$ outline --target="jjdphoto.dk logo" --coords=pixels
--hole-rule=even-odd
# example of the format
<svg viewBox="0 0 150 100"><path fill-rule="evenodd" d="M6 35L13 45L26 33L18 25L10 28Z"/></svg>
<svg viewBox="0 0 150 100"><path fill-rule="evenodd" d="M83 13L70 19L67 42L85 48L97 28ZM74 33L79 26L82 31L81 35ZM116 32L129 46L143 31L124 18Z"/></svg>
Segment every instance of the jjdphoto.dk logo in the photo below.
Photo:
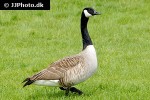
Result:
<svg viewBox="0 0 150 100"><path fill-rule="evenodd" d="M9 3L4 3L4 7L7 8L9 7Z"/></svg>
<svg viewBox="0 0 150 100"><path fill-rule="evenodd" d="M6 8L11 7L44 7L44 4L40 2L36 3L38 4L33 4L29 3L25 4L21 2L22 3L14 3L8 4L10 3L4 3L4 7Z"/></svg>
<svg viewBox="0 0 150 100"><path fill-rule="evenodd" d="M32 0L34 1L28 0L12 0L14 1L6 0L2 0L4 1L0 1L0 10L50 10L50 0Z"/></svg>

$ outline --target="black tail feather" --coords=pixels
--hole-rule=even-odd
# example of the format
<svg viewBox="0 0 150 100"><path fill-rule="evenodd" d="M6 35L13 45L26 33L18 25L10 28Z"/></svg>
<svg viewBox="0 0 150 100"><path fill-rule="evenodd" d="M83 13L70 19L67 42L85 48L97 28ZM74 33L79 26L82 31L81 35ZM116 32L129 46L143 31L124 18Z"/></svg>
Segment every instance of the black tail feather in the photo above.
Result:
<svg viewBox="0 0 150 100"><path fill-rule="evenodd" d="M30 80L30 78L26 78L22 83L27 82L22 86L24 87L33 83L34 81L35 80Z"/></svg>
<svg viewBox="0 0 150 100"><path fill-rule="evenodd" d="M23 83L27 81L31 79L27 78L21 83Z"/></svg>

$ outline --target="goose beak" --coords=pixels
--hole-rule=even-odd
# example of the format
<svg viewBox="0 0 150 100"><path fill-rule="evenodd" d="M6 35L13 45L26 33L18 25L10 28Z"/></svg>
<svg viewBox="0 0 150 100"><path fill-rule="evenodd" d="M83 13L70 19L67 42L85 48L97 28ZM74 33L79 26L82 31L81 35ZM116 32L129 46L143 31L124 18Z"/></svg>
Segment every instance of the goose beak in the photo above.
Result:
<svg viewBox="0 0 150 100"><path fill-rule="evenodd" d="M95 10L93 15L100 15L102 13L100 13L96 11Z"/></svg>

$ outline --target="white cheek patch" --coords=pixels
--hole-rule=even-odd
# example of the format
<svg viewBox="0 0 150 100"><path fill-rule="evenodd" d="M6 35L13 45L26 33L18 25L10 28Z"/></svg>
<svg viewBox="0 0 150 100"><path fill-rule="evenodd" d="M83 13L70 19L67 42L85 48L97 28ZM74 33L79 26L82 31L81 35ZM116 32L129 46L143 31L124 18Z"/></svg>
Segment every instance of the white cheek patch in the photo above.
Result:
<svg viewBox="0 0 150 100"><path fill-rule="evenodd" d="M88 17L92 16L90 13L89 14L87 10L84 10L84 13L86 17Z"/></svg>

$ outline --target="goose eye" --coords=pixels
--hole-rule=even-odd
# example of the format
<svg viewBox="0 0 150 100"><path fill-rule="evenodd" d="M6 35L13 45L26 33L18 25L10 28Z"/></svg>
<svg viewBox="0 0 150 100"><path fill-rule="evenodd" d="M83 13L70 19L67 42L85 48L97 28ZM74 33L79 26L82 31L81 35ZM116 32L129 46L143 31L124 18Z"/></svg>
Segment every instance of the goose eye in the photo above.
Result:
<svg viewBox="0 0 150 100"><path fill-rule="evenodd" d="M88 10L90 11L88 12L93 13L93 10L91 9Z"/></svg>

